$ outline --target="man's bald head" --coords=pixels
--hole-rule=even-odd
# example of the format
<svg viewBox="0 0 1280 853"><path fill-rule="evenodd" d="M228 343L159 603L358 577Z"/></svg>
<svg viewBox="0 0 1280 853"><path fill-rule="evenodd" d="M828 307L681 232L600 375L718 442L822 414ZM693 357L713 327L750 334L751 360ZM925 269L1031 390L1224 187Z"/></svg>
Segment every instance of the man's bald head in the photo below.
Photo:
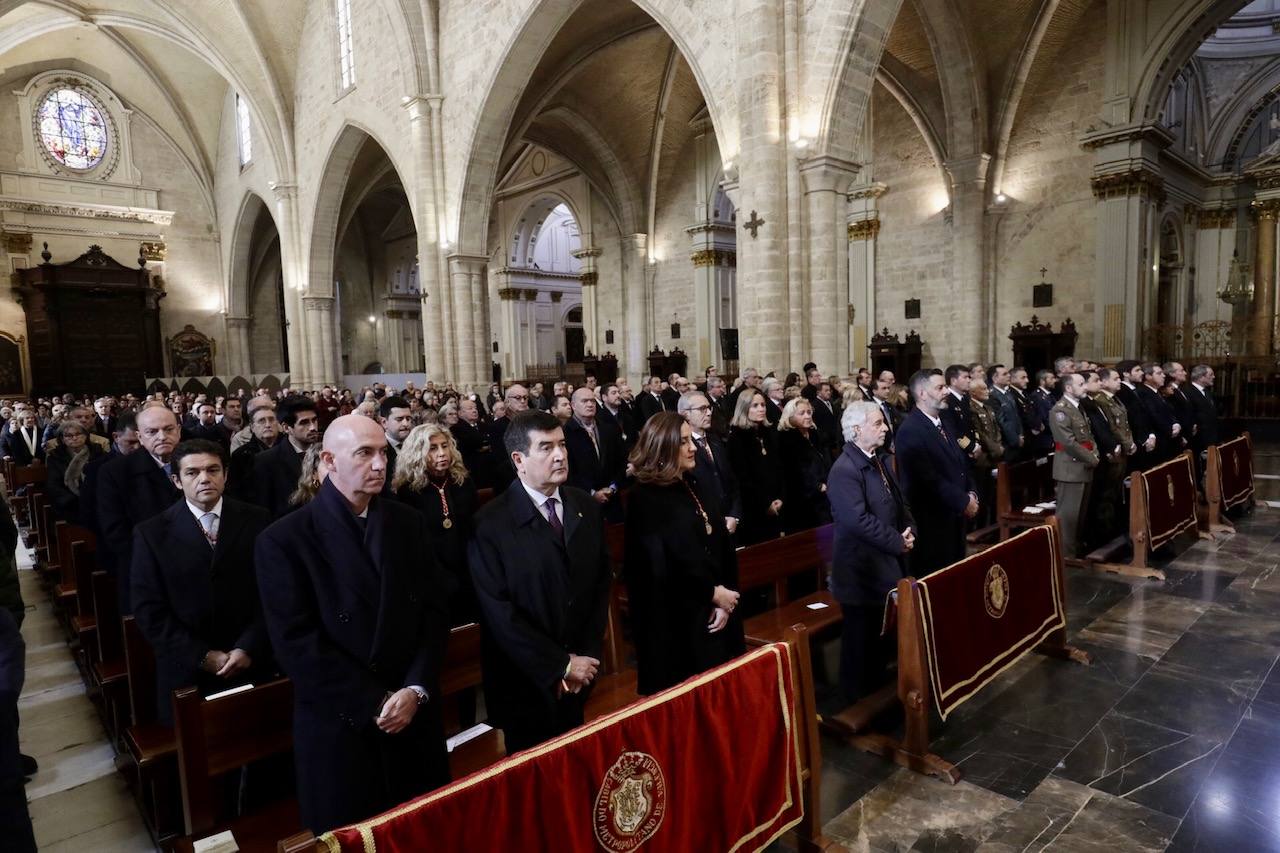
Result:
<svg viewBox="0 0 1280 853"><path fill-rule="evenodd" d="M373 497L381 492L385 483L387 463L385 434L379 423L362 415L352 414L336 418L324 433L321 457L330 470L329 479L356 513L363 512Z"/></svg>

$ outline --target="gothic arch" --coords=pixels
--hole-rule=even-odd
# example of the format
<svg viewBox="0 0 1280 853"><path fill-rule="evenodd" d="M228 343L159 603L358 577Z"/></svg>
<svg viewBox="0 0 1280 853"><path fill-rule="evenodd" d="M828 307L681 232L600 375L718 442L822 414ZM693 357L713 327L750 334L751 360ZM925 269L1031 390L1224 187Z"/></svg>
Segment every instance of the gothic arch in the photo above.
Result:
<svg viewBox="0 0 1280 853"><path fill-rule="evenodd" d="M838 51L837 73L831 75L822 105L816 131L816 151L854 162L859 156L858 147L877 72L888 36L903 0L887 0L878 3L865 0L862 4L852 6Z"/></svg>
<svg viewBox="0 0 1280 853"><path fill-rule="evenodd" d="M254 234L263 214L271 219L273 227L279 228L270 207L258 194L250 191L245 194L238 209L232 238L229 267L230 271L229 291L225 300L228 315L234 317L248 316L251 296L250 291L251 253Z"/></svg>
<svg viewBox="0 0 1280 853"><path fill-rule="evenodd" d="M306 295L334 297L335 256L344 201L357 155L366 143L371 141L380 148L392 165L404 186L403 172L397 167L388 147L371 131L347 121L335 137L320 173L321 181L317 192L311 228ZM410 214L417 218L410 202Z"/></svg>
<svg viewBox="0 0 1280 853"><path fill-rule="evenodd" d="M460 190L457 195L458 211L447 213L449 220L457 222L454 241L462 254L484 255L490 210L501 158L516 107L545 49L580 4L582 0L538 0L529 7L486 90L488 94L484 101L467 145ZM723 100L731 100L731 86L715 87L708 85L707 70L700 64L687 36L697 32L698 17L684 4L665 0L625 0L634 4L655 20L680 51L690 68L706 101L709 115L720 139L728 129L723 106L715 97L716 92L730 93Z"/></svg>

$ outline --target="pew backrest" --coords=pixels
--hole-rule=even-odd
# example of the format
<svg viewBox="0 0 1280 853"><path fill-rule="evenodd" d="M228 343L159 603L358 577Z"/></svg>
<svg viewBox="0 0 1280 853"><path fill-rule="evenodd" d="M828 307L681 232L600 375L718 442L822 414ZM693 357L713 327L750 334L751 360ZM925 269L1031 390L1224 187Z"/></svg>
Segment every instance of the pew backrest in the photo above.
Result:
<svg viewBox="0 0 1280 853"><path fill-rule="evenodd" d="M789 602L788 579L793 576L811 572L817 576L819 589L825 588L826 575L830 565L834 528L832 524L788 535L744 548L738 552L739 592L765 588L773 588L777 607Z"/></svg>
<svg viewBox="0 0 1280 853"><path fill-rule="evenodd" d="M293 743L293 688L289 679L279 679L250 689L213 699L203 699L195 687L181 688L172 696L185 826L186 832L193 837L199 837L213 829L225 816L221 810L222 788L218 783L221 776L253 762L289 751Z"/></svg>
<svg viewBox="0 0 1280 853"><path fill-rule="evenodd" d="M133 725L139 726L154 722L157 718L156 675L156 661L152 647L139 628L133 616L123 618L123 649L128 671L128 687L132 721ZM100 621L100 634L102 629Z"/></svg>

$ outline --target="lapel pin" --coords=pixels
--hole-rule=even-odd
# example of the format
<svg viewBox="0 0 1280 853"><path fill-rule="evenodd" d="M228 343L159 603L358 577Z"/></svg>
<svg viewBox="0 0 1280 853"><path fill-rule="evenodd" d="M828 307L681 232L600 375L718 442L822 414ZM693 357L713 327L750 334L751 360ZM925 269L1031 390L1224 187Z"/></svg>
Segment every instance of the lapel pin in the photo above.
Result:
<svg viewBox="0 0 1280 853"><path fill-rule="evenodd" d="M583 517L583 514L580 512L578 512L578 517L581 518Z"/></svg>

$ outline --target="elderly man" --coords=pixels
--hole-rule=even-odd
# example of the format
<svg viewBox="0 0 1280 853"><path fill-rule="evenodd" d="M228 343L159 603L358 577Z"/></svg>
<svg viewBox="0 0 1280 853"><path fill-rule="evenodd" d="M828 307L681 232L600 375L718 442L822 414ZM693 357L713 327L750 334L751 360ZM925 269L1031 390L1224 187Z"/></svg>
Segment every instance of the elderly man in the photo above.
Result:
<svg viewBox="0 0 1280 853"><path fill-rule="evenodd" d="M892 651L892 639L880 636L886 595L907 572L907 557L915 545L914 521L893 473L879 453L888 431L880 408L874 403L861 401L851 404L843 413L841 423L845 444L828 477L828 495L835 527L833 558L830 585L833 596L841 603L843 618L840 679L845 698L851 703L877 690L886 680L886 666Z"/></svg>
<svg viewBox="0 0 1280 853"><path fill-rule="evenodd" d="M180 439L180 428L177 416L163 404L152 403L144 406L136 418L141 450L120 457L102 466L97 487L97 516L102 535L98 542L98 558L116 576L119 610L122 615L131 614L130 597L131 591L130 574L134 528L140 523L161 513L183 495L170 478L170 458Z"/></svg>
<svg viewBox="0 0 1280 853"><path fill-rule="evenodd" d="M920 370L910 378L910 390L916 406L902 423L895 441L895 453L904 494L918 524L918 545L912 552L911 569L915 577L923 577L965 557L964 524L979 511L979 502L968 460L953 436L949 434L940 418L941 402L948 393L940 370Z"/></svg>
<svg viewBox="0 0 1280 853"><path fill-rule="evenodd" d="M727 448L724 443L712 430L714 407L702 392L689 392L681 397L676 410L690 425L692 439L696 449L694 476L698 483L707 486L714 491L725 514L726 528L730 534L735 533L742 512L740 495Z"/></svg>
<svg viewBox="0 0 1280 853"><path fill-rule="evenodd" d="M275 403L271 398L265 395L261 395L250 399L245 409L249 423L231 436L230 451L233 456L244 445L250 443L256 434L253 427L256 412L264 408L270 408L274 414Z"/></svg>
<svg viewBox="0 0 1280 853"><path fill-rule="evenodd" d="M26 408L17 418L18 426L4 434L0 441L0 451L5 459L13 461L15 467L24 467L35 461L43 461L46 456L46 450L40 439L40 431L38 426L36 412Z"/></svg>
<svg viewBox="0 0 1280 853"><path fill-rule="evenodd" d="M614 425L597 417L597 401L589 389L582 387L573 392L571 400L572 416L564 425L565 440L569 456L569 484L586 492L600 506L602 515L607 522L623 522L620 488L625 476L626 460L620 434Z"/></svg>
<svg viewBox="0 0 1280 853"><path fill-rule="evenodd" d="M645 383L636 403L636 408L639 415L639 426L641 427L656 413L667 409L667 404L662 392L662 382L658 376L651 376Z"/></svg>
<svg viewBox="0 0 1280 853"><path fill-rule="evenodd" d="M514 415L529 410L530 395L526 387L515 382L504 391L502 416L497 416L497 410L495 406L495 419L489 429L489 444L498 453L498 448L504 447L504 438L511 419ZM491 473L491 483L496 492L504 491L516 478L516 473L504 453L501 459L495 459Z"/></svg>
<svg viewBox="0 0 1280 853"><path fill-rule="evenodd" d="M485 628L484 685L490 718L503 729L508 754L533 746L582 724L587 695L600 665L611 581L611 571L598 504L582 491L568 486L568 455L562 428L552 414L533 411L514 416L505 437L505 448L517 472L519 481L476 514L476 534L469 547L469 562Z"/></svg>
<svg viewBox="0 0 1280 853"><path fill-rule="evenodd" d="M258 538L255 557L265 619L278 662L294 686L294 750L303 825L317 833L371 816L447 782L448 766L436 691L449 623L445 606L452 589L436 563L424 520L416 510L381 497L386 475L386 436L379 424L358 414L336 418L324 435L321 458L329 473L314 500L269 527Z"/></svg>

